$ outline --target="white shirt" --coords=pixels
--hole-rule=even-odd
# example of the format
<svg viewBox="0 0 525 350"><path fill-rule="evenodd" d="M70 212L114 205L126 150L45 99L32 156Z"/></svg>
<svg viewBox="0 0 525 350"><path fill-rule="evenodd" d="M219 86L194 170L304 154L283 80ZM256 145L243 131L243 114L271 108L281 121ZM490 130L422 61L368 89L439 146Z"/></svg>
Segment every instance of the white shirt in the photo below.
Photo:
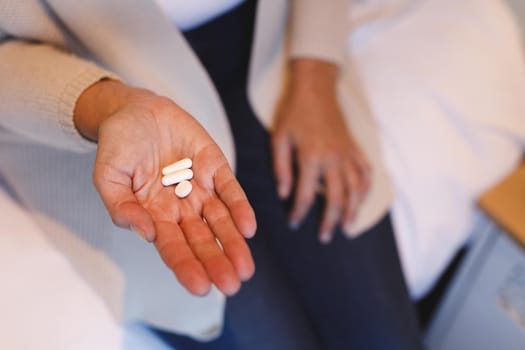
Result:
<svg viewBox="0 0 525 350"><path fill-rule="evenodd" d="M194 0L190 1L186 0L155 0L160 7L164 12L177 26L182 31L189 30L207 22L208 21L225 13L245 1L246 0Z"/></svg>
<svg viewBox="0 0 525 350"><path fill-rule="evenodd" d="M404 272L413 297L419 298L429 291L455 254L475 230L476 219L479 212L476 205L477 198L516 167L525 149L525 57L522 47L522 36L505 2L490 0L364 0L352 8L355 26L349 38L349 50L363 83L371 108L379 126L384 158L391 177L395 193L392 217Z"/></svg>

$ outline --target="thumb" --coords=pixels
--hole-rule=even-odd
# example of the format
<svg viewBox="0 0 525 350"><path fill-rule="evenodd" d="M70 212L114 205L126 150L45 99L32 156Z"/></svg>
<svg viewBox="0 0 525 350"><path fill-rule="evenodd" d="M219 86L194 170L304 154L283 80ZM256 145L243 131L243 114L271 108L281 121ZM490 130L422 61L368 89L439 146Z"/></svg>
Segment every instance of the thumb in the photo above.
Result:
<svg viewBox="0 0 525 350"><path fill-rule="evenodd" d="M107 209L114 224L119 227L132 230L148 242L153 242L155 239L155 229L152 217L149 213L137 200L130 187L123 184L112 182L105 180L100 180L95 174L94 183L96 188Z"/></svg>
<svg viewBox="0 0 525 350"><path fill-rule="evenodd" d="M148 242L153 242L155 239L155 231L153 221L149 213L135 200L121 203L111 209L106 205L113 221L119 227L130 229Z"/></svg>

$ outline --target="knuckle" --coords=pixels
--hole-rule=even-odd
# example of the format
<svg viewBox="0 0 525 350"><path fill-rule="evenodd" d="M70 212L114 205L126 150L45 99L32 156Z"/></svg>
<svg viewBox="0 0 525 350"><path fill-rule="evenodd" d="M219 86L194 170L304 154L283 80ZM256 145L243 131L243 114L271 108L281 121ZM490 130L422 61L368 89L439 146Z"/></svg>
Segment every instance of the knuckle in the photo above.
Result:
<svg viewBox="0 0 525 350"><path fill-rule="evenodd" d="M330 149L332 150L328 150L323 156L324 161L329 164L334 164L340 162L341 158L342 158L341 154L338 150Z"/></svg>
<svg viewBox="0 0 525 350"><path fill-rule="evenodd" d="M333 212L336 213L341 212L343 205L344 202L343 201L341 197L336 200L331 199L327 199L326 207L327 211Z"/></svg>
<svg viewBox="0 0 525 350"><path fill-rule="evenodd" d="M160 108L173 108L175 104L170 98L162 96L158 96L157 98L156 96L156 103L159 107Z"/></svg>
<svg viewBox="0 0 525 350"><path fill-rule="evenodd" d="M273 144L279 144L283 143L286 139L286 133L283 128L278 126L272 131L271 136L271 140Z"/></svg>
<svg viewBox="0 0 525 350"><path fill-rule="evenodd" d="M350 188L353 188L357 186L359 182L357 174L356 174L354 169L353 169L347 173L346 177Z"/></svg>
<svg viewBox="0 0 525 350"><path fill-rule="evenodd" d="M319 154L310 149L306 149L302 148L304 149L299 150L298 159L299 162L303 164L314 164L319 162L320 158Z"/></svg>
<svg viewBox="0 0 525 350"><path fill-rule="evenodd" d="M340 203L343 201L344 193L344 187L342 175L332 173L326 179L326 186L327 190L326 193L327 199L331 202Z"/></svg>
<svg viewBox="0 0 525 350"><path fill-rule="evenodd" d="M164 114L173 113L176 109L176 104L170 99L166 97L162 96L156 96L152 101L151 107L151 111L152 111L154 115L160 114Z"/></svg>
<svg viewBox="0 0 525 350"><path fill-rule="evenodd" d="M337 209L341 208L344 202L343 197L343 196L339 190L336 194L330 195L327 196L327 206L330 208Z"/></svg>
<svg viewBox="0 0 525 350"><path fill-rule="evenodd" d="M315 192L311 191L307 191L303 190L304 191L299 191L297 195L297 201L299 204L308 206L312 204L314 200L315 196Z"/></svg>
<svg viewBox="0 0 525 350"><path fill-rule="evenodd" d="M369 161L365 159L361 159L361 160L358 164L358 165L362 172L368 173L372 171L372 167Z"/></svg>

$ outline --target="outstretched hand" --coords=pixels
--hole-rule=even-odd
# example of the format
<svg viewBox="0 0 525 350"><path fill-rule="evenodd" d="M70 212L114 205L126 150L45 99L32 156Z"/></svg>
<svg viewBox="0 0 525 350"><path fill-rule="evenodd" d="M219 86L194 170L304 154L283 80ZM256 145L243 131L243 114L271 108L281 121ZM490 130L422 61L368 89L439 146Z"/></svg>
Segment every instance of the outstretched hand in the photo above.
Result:
<svg viewBox="0 0 525 350"><path fill-rule="evenodd" d="M113 221L117 226L134 230L147 240L154 243L165 264L174 272L181 284L194 294L203 295L208 292L212 283L226 295L233 295L239 290L241 282L249 279L254 274L254 264L245 239L254 235L256 227L254 212L219 147L196 120L170 100L141 89L130 88L119 82L103 82L99 92L87 90L86 100L80 99L76 107L75 120L77 127L86 137L98 140L98 149L93 176L95 185ZM161 183L161 168L185 157L193 159L193 190L187 198L179 199L174 192L174 187L164 187ZM81 116L90 113L90 98L100 99L104 94L115 97L112 102L106 103L103 111L91 112L104 117L99 120L86 119ZM107 89L111 89L112 93L108 94Z"/></svg>

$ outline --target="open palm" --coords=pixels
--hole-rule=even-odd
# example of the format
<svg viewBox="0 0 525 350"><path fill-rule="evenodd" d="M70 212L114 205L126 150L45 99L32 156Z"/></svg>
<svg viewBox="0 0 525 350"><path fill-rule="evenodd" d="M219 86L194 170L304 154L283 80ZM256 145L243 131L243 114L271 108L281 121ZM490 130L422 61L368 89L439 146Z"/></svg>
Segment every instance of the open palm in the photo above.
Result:
<svg viewBox="0 0 525 350"><path fill-rule="evenodd" d="M149 241L153 242L165 263L175 274L181 284L194 294L205 295L213 282L227 296L236 293L240 287L240 282L249 279L254 273L253 260L244 238L253 236L256 226L254 213L242 189L235 178L224 156L216 144L196 120L170 100L151 94L135 98L102 123L99 130L99 144L94 173L94 183L116 225L136 231ZM168 164L186 157L193 159L193 191L187 198L179 199L174 192L174 187L164 187L161 183L161 169Z"/></svg>

